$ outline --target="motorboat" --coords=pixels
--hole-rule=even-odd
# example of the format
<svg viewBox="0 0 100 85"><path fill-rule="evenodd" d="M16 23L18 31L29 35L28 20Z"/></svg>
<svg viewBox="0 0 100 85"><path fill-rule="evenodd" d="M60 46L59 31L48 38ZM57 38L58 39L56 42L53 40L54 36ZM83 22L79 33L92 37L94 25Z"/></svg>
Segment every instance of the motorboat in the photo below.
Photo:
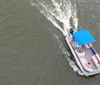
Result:
<svg viewBox="0 0 100 85"><path fill-rule="evenodd" d="M76 30L72 28L71 28L69 32L68 31L68 35L66 35L65 39L68 44L69 47L73 55L75 62L80 70L83 74L85 76L91 76L97 74L99 74L100 72L100 57L96 51L93 45L93 43L97 42L96 41L92 34L91 34L89 30L81 29L83 30Z"/></svg>

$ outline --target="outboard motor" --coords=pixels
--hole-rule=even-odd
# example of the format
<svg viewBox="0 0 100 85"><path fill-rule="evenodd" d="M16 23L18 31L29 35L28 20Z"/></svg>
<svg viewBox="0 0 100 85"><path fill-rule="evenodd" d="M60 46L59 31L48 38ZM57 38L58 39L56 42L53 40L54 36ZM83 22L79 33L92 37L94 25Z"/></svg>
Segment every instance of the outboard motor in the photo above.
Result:
<svg viewBox="0 0 100 85"><path fill-rule="evenodd" d="M70 28L70 33L73 34L74 30L74 28Z"/></svg>

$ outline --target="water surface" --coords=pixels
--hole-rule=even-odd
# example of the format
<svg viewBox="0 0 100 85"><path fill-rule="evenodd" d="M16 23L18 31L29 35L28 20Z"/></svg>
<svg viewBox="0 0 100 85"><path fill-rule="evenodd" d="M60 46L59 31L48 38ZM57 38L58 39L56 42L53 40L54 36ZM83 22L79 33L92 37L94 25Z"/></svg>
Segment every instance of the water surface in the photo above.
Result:
<svg viewBox="0 0 100 85"><path fill-rule="evenodd" d="M69 55L71 56L71 52L70 52L62 34L67 34L66 32L66 28L73 27L77 29L89 29L93 35L94 35L98 42L94 44L94 45L98 52L99 54L100 46L99 48L100 37L99 39L100 31L99 33L100 27L99 29L100 23L100 1L98 0L57 0L52 0L50 1L46 0L42 0L44 4L46 2L45 6L50 7L55 6L55 8L59 8L54 11L53 10L55 9L50 9L47 11L44 9L38 4L39 0L33 0L30 4L30 0L26 0L22 1L18 0L1 0L0 3L0 56L0 85L99 85L100 81L99 82L100 76L100 75L95 75L97 76L87 78L80 76L75 72L75 68L76 68ZM62 10L60 10L60 6L62 6ZM34 6L31 5L33 4ZM71 16L71 21L70 19Z"/></svg>

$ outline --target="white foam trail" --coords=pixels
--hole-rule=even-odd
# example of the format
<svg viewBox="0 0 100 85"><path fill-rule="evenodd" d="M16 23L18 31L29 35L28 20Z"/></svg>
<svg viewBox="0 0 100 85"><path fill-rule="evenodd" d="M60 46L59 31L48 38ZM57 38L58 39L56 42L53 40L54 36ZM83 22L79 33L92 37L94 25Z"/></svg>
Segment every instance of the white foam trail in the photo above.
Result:
<svg viewBox="0 0 100 85"><path fill-rule="evenodd" d="M33 6L37 6L37 5L34 1L34 4L32 0L30 0L31 5Z"/></svg>
<svg viewBox="0 0 100 85"><path fill-rule="evenodd" d="M52 24L61 31L63 35L67 35L68 30L71 28L70 19L71 17L73 21L73 25L76 30L77 30L78 24L78 20L76 16L77 14L76 7L75 3L73 6L69 0L34 0L36 1L30 0L32 6L36 6L45 17L50 21L51 21ZM76 70L81 76L82 74L81 72L75 64L75 62L71 60L68 56L70 56L70 54L63 45L61 41L60 39L59 41L59 37L54 31L53 33L52 29L49 29L53 34L57 40L59 44L59 46L63 54L65 54L65 59L66 57L69 62L69 66L70 65L76 73ZM60 26L59 22L63 24L63 27Z"/></svg>
<svg viewBox="0 0 100 85"><path fill-rule="evenodd" d="M78 18L76 17L77 16L76 4L74 4L74 6L72 7L72 19L73 19L73 25L74 25L74 27L77 30L78 27ZM73 8L74 7L74 8Z"/></svg>
<svg viewBox="0 0 100 85"><path fill-rule="evenodd" d="M45 15L47 19L52 22L52 24L56 27L63 33L63 30L57 22L55 17L55 13L53 13L53 8L48 6L49 5L45 2L42 2L38 1L38 2L41 6L40 5L39 10L42 10L40 12L44 14L44 17Z"/></svg>
<svg viewBox="0 0 100 85"><path fill-rule="evenodd" d="M75 72L78 72L78 74L83 75L83 74L76 65L74 61L70 59L71 54L70 56L70 54L63 45L60 39L59 40L59 36L54 32L53 33L53 29L52 31L50 28L47 29L51 31L51 32L57 40L57 41L59 44L59 48L60 48L62 53L66 55L64 57L69 61L69 65L72 67Z"/></svg>
<svg viewBox="0 0 100 85"><path fill-rule="evenodd" d="M40 11L40 12L44 14L45 17L46 15L46 18L52 22L53 25L54 23L54 27L55 26L64 34L62 35L67 35L68 30L71 28L70 21L71 16L74 21L78 19L75 17L72 16L74 15L75 16L76 13L73 13L72 10L72 6L70 2L71 1L64 0L60 0L60 3L59 3L55 0L53 0L49 1L49 5L48 6L48 1L44 0L38 1L40 0L36 0L36 2L40 5L37 5L37 7ZM57 20L62 23L63 23L63 28L61 28L59 24L58 25ZM77 24L78 25L76 21L75 23L72 23L76 26L74 27L77 28ZM33 5L32 0L30 0L30 1L33 7ZM76 10L75 8L74 10Z"/></svg>

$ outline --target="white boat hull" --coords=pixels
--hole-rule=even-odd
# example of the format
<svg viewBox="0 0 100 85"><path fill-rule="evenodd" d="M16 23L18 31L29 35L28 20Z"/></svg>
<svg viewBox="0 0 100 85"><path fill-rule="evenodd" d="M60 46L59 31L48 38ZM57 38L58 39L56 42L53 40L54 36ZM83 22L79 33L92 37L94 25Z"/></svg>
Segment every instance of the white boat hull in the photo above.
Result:
<svg viewBox="0 0 100 85"><path fill-rule="evenodd" d="M70 34L68 37L67 35L65 39L74 57L75 61L75 62L83 74L83 75L87 76L96 75L94 74L99 74L100 73L100 69L95 69L92 71L91 72L87 71L86 72L86 68L85 70L81 63L79 59L78 58L78 57L75 52L75 49L74 51L72 44L71 46L71 42L72 38Z"/></svg>

